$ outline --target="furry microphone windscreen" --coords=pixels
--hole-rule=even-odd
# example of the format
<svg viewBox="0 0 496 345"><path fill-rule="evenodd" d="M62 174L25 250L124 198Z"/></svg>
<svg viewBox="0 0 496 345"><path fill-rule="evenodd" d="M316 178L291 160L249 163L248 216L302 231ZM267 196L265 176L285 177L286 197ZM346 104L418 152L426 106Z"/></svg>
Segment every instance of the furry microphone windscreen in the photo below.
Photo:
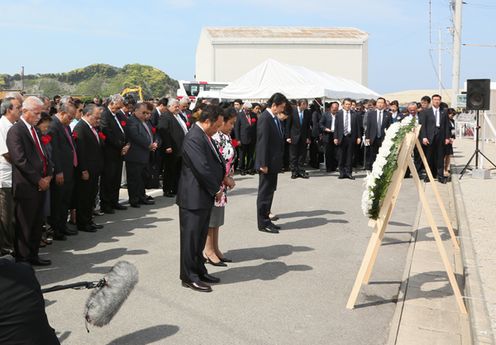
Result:
<svg viewBox="0 0 496 345"><path fill-rule="evenodd" d="M87 322L95 326L101 327L108 324L118 311L131 292L138 281L138 272L136 267L132 264L126 261L119 261L102 280L103 284L92 291L86 303L85 318Z"/></svg>

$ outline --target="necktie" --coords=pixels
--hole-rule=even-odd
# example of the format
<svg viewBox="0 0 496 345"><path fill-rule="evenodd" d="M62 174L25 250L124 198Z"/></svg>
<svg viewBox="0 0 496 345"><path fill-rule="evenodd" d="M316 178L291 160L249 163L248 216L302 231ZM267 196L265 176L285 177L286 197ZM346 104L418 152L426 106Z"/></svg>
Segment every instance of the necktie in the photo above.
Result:
<svg viewBox="0 0 496 345"><path fill-rule="evenodd" d="M92 127L90 127L96 138L98 143L100 143L100 139L98 134L94 127L90 126Z"/></svg>
<svg viewBox="0 0 496 345"><path fill-rule="evenodd" d="M349 128L349 113L347 112L345 112L344 127L345 127L344 130L344 134L346 137L349 133L348 126Z"/></svg>
<svg viewBox="0 0 496 345"><path fill-rule="evenodd" d="M248 122L249 126L251 126L251 119L249 115L247 114L246 113L246 118Z"/></svg>
<svg viewBox="0 0 496 345"><path fill-rule="evenodd" d="M76 167L77 167L78 163L77 156L74 145L73 144L71 136L67 127L64 127L66 136L69 141L70 144L73 152L73 166Z"/></svg>
<svg viewBox="0 0 496 345"><path fill-rule="evenodd" d="M33 126L31 126L31 133L33 137L33 139L35 143L36 149L42 161L43 165L43 176L44 178L47 174L47 160L41 148L38 137L35 131Z"/></svg>
<svg viewBox="0 0 496 345"><path fill-rule="evenodd" d="M282 132L280 123L277 117L274 116L274 120L278 129L280 136L282 136Z"/></svg>
<svg viewBox="0 0 496 345"><path fill-rule="evenodd" d="M147 132L149 136L151 144L152 142L153 144L153 137L148 126L145 122L142 122L142 124L145 128L145 129Z"/></svg>

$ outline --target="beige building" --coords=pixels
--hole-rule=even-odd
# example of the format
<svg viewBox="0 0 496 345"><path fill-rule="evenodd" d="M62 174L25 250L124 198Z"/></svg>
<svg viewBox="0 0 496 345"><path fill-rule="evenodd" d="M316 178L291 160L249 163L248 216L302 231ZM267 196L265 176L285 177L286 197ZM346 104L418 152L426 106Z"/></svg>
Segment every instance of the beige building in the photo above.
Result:
<svg viewBox="0 0 496 345"><path fill-rule="evenodd" d="M202 30L196 52L196 80L212 82L231 82L269 58L288 64L304 66L313 70L326 72L332 75L351 79L365 86L368 84L368 34L358 29L352 28L314 28L292 27L239 27L219 28L209 27Z"/></svg>

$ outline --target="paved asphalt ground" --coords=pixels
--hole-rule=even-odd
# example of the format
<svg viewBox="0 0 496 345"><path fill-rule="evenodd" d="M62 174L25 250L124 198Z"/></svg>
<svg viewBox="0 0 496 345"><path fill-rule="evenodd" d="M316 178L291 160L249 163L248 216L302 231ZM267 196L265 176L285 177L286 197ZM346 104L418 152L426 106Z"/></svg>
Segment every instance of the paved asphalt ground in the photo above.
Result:
<svg viewBox="0 0 496 345"><path fill-rule="evenodd" d="M377 261L370 285L363 287L356 310L347 310L345 306L371 233L360 207L364 173L358 172L356 181L338 180L336 176L313 171L309 180L291 180L288 172L279 176L279 187L274 200L273 211L280 215L281 234L268 234L257 231L255 203L259 176L237 176L237 186L230 196L226 212L226 224L221 230L221 247L227 256L235 261L226 268L208 266L209 272L221 278L223 283L215 285L212 294L199 293L182 287L179 280L179 235L178 210L171 199L162 197L160 191L152 191L158 204L97 217L96 221L106 225L95 234L81 233L65 242L57 242L42 250L42 256L52 258L53 266L37 270L37 276L43 286L87 280L99 280L118 260L127 260L137 265L141 280L119 312L109 325L102 329L90 327L89 333L84 329L83 308L90 291L66 290L45 295L49 319L63 344L79 345L90 344L134 345L155 344L381 344L386 342L404 267L418 202L412 180L406 180Z"/></svg>

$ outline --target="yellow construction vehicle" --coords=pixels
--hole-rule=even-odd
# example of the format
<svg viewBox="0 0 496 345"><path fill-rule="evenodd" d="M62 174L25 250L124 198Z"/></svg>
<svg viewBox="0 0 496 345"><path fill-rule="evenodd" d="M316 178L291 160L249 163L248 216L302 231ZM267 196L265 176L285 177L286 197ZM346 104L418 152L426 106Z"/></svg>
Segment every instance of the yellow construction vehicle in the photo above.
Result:
<svg viewBox="0 0 496 345"><path fill-rule="evenodd" d="M132 95L138 102L138 100L142 102L144 101L143 93L142 91L142 87L140 86L136 86L138 87L126 88L119 94L124 97L127 95Z"/></svg>

